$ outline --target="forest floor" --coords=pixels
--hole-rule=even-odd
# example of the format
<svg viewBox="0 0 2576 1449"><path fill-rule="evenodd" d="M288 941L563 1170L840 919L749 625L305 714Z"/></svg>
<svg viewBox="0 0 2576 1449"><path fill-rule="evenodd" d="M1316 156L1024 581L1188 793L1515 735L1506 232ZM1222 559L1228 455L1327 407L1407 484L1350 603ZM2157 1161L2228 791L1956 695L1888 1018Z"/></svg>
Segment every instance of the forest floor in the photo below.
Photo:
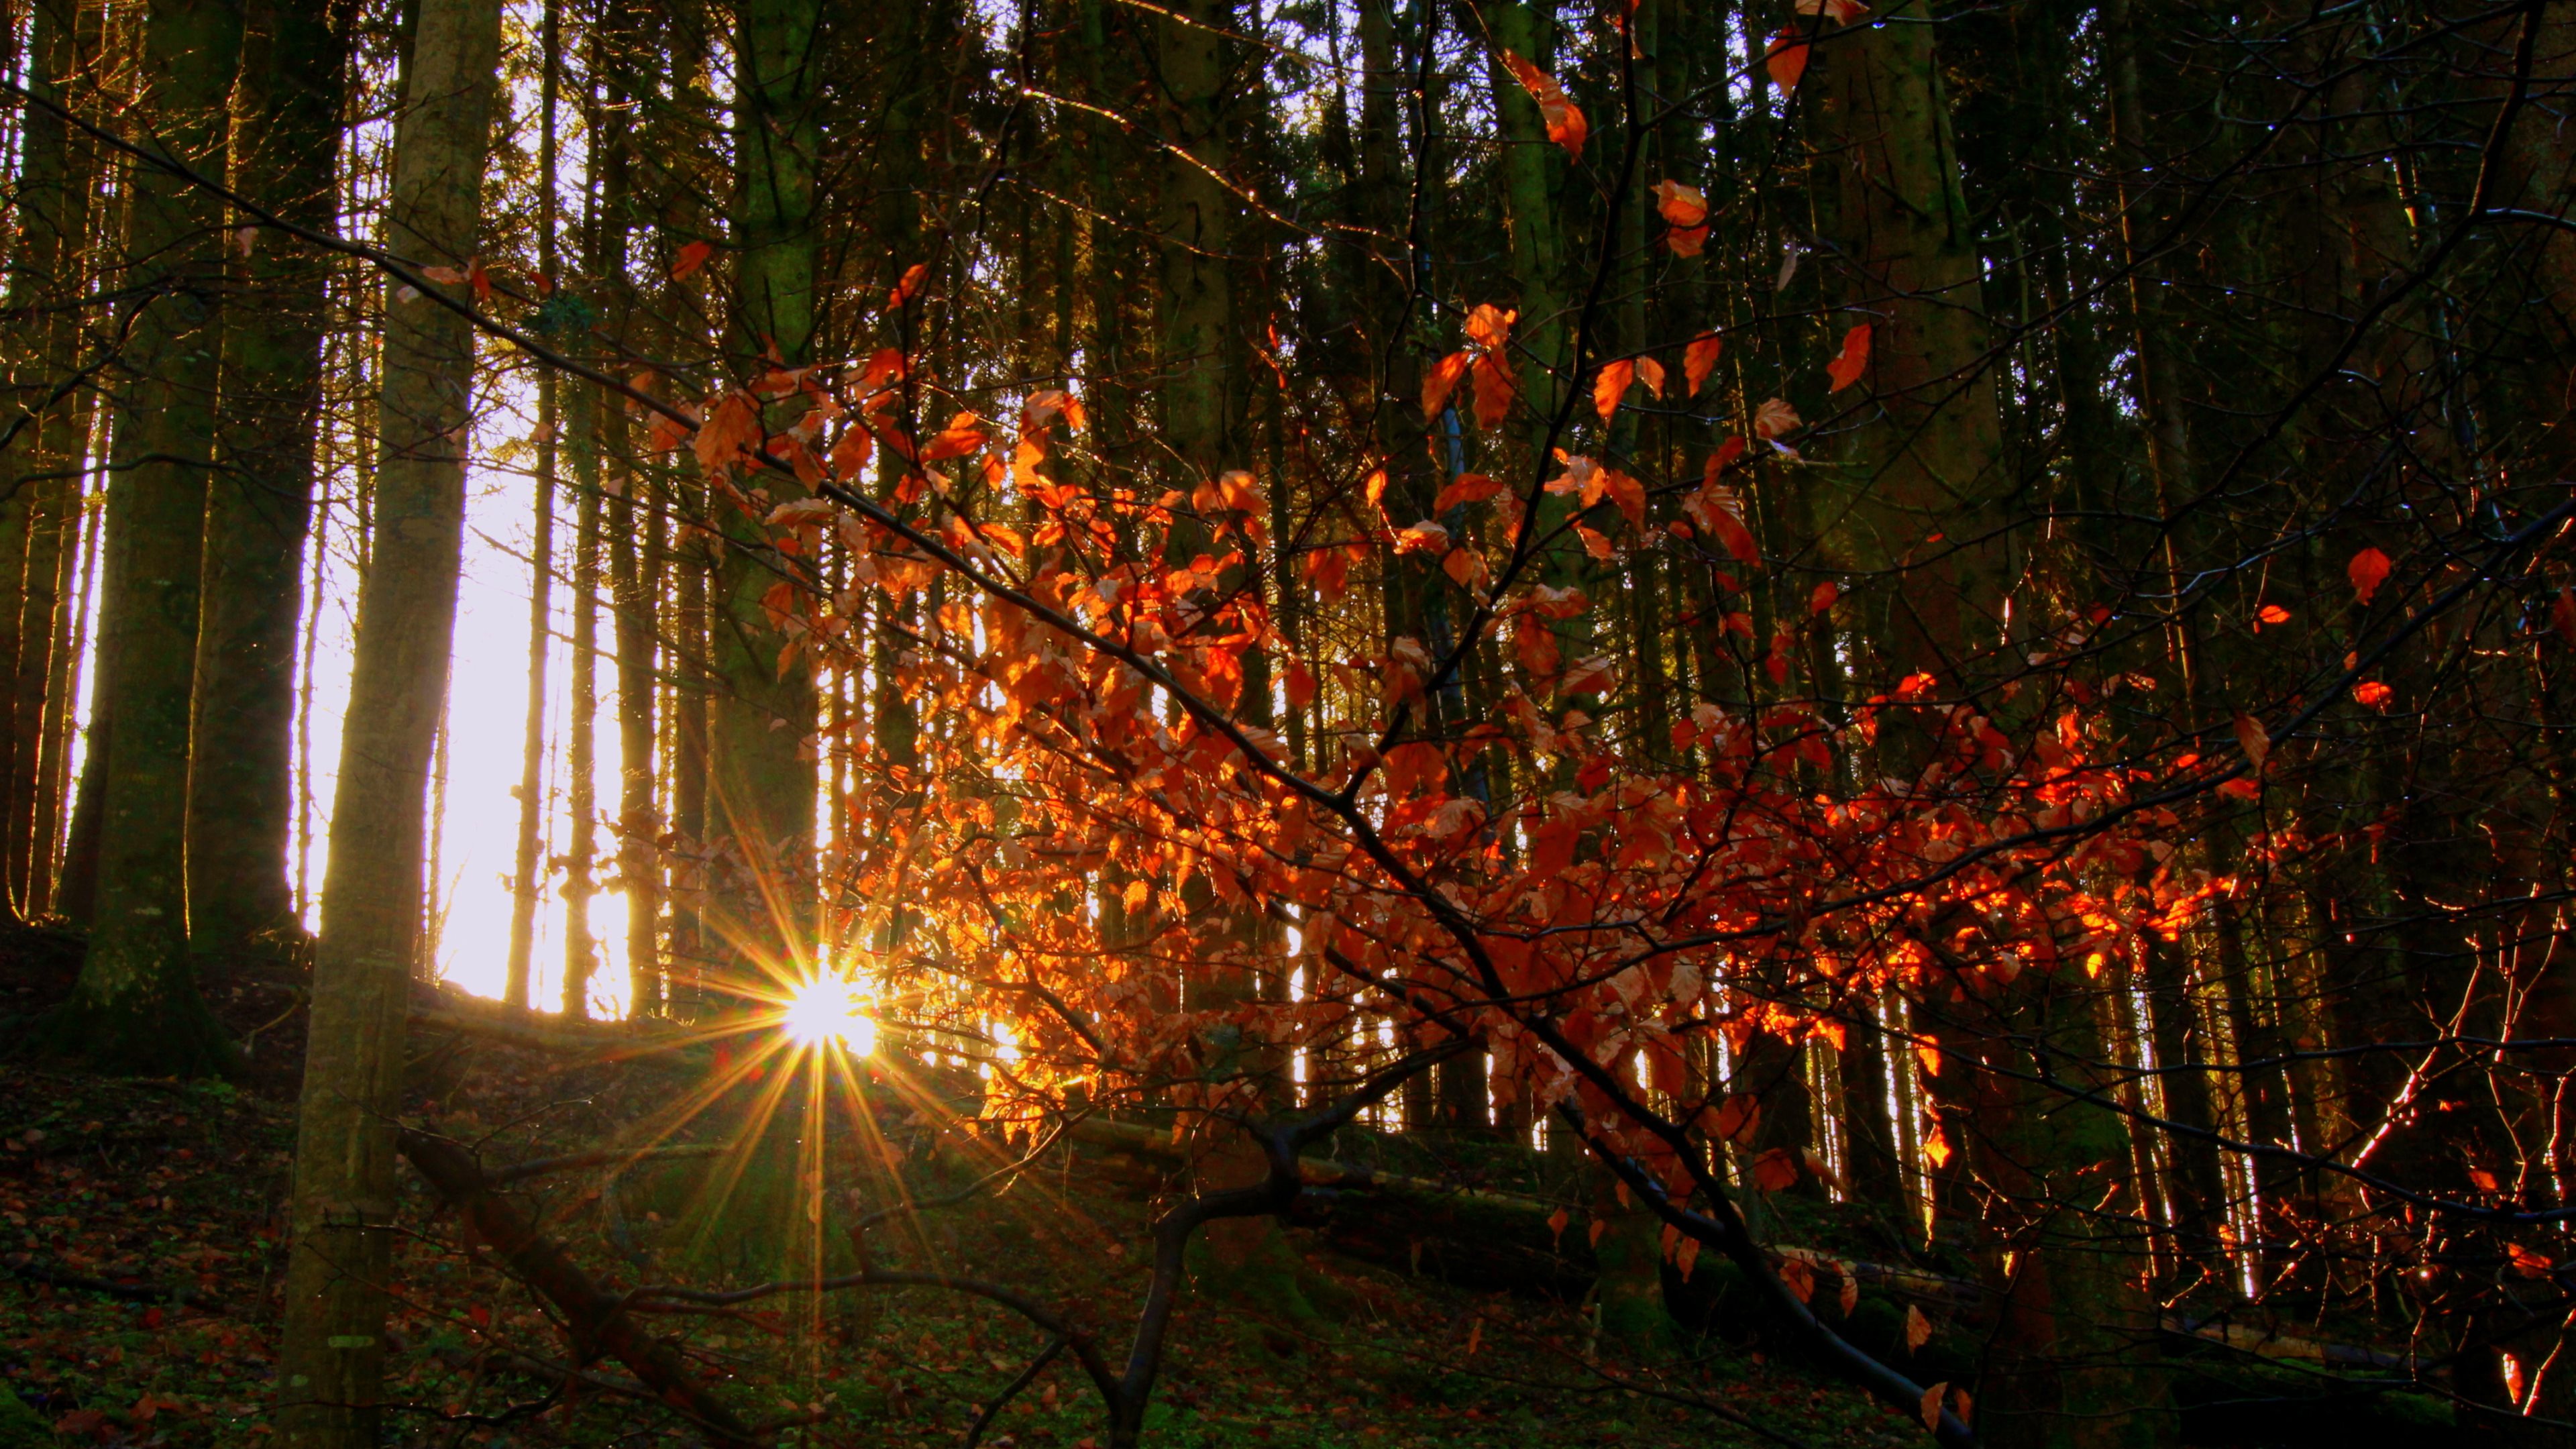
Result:
<svg viewBox="0 0 2576 1449"><path fill-rule="evenodd" d="M0 1383L0 1449L59 1444L174 1446L259 1443L267 1434L285 1247L299 997L291 978L249 977L209 985L219 1016L255 1046L239 1084L112 1079L0 1059ZM1801 1368L1721 1345L1628 1357L1605 1352L1580 1305L1460 1288L1333 1253L1297 1231L1296 1312L1193 1292L1184 1308L1154 1401L1150 1446L1217 1446L1890 1445L1923 1442L1920 1428ZM1044 1345L1022 1322L955 1296L906 1292L768 1301L718 1316L658 1320L686 1340L688 1364L745 1420L777 1429L780 1445L961 1445L983 1407ZM387 1434L397 1444L529 1446L690 1442L700 1437L605 1363L567 1381L565 1336L524 1288L459 1249L455 1222L406 1166ZM887 1241L888 1256L943 1265L1081 1306L1117 1346L1141 1285L1147 1199L1107 1177L1049 1172L1045 1181L930 1218ZM414 1064L415 1109L496 1165L598 1146L688 1098L701 1075L450 1038ZM548 1182L547 1231L612 1290L645 1281L741 1283L784 1238L752 1204L785 1182L739 1181L729 1216L689 1206L703 1166ZM987 1426L980 1442L998 1449L1089 1448L1107 1442L1098 1400L1080 1371L1060 1357ZM16 932L0 943L0 1015L25 1019L67 991L79 944L63 936ZM714 1141L741 1129L710 1110L681 1135Z"/></svg>

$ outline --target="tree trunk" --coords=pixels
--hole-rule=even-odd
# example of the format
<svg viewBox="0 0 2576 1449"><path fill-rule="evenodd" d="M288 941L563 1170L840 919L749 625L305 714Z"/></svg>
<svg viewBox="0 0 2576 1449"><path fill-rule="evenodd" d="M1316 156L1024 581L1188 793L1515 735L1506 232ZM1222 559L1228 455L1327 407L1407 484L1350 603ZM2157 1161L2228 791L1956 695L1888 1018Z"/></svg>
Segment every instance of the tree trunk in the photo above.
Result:
<svg viewBox="0 0 2576 1449"><path fill-rule="evenodd" d="M278 952L277 937L296 926L286 858L292 822L291 752L303 555L311 519L328 269L320 255L277 232L244 230L252 251L241 265L248 305L232 309L224 332L222 466L208 487L188 809L189 917L191 946L202 961ZM289 221L327 230L334 221L340 111L347 67L350 7L253 0L234 106L231 167L236 187Z"/></svg>
<svg viewBox="0 0 2576 1449"><path fill-rule="evenodd" d="M96 920L78 985L53 1022L56 1045L106 1067L159 1074L211 1072L230 1065L230 1047L198 993L189 955L185 841L200 558L208 477L215 449L217 364L221 349L222 208L213 198L147 163L133 171L125 253L137 298L124 360L131 372L107 500L105 633L100 643L100 702L120 741L101 774ZM218 170L225 138L226 98L241 49L241 12L230 0L195 0L155 8L144 26L142 105L154 150L193 167Z"/></svg>
<svg viewBox="0 0 2576 1449"><path fill-rule="evenodd" d="M1818 76L1808 77L1819 160L1828 181L1818 199L1821 226L1851 269L1841 283L1850 303L1877 316L1865 384L1880 416L1861 431L1844 483L1856 500L1837 547L1864 568L1895 570L1871 604L1872 635L1892 673L1928 672L1952 686L1975 683L1974 654L1993 649L2006 574L1985 538L1990 501L2005 490L1999 471L2001 445L1980 283L1981 267L1936 64L1934 29L1920 0L1909 0L1864 24L1833 32L1815 46ZM1953 543L1925 543L1945 531Z"/></svg>
<svg viewBox="0 0 2576 1449"><path fill-rule="evenodd" d="M617 711L620 745L620 793L617 822L618 884L627 905L626 945L630 1016L659 1016L663 1009L659 930L660 900L655 802L655 744L656 637L652 596L661 576L663 530L658 512L637 496L638 479L624 464L622 449L613 449L612 460L626 484L611 501L612 525L611 583L617 644Z"/></svg>
<svg viewBox="0 0 2576 1449"><path fill-rule="evenodd" d="M464 475L461 445L470 421L473 339L466 322L431 299L394 283L386 300L373 556L361 587L350 702L334 806L302 1097L279 1379L281 1440L300 1449L368 1449L377 1442L392 1239L394 1143L410 965L420 928L425 792L450 659L461 553ZM454 267L474 256L499 66L500 8L495 0L421 0L394 151L387 246L400 255Z"/></svg>
<svg viewBox="0 0 2576 1449"><path fill-rule="evenodd" d="M729 545L719 557L709 601L713 690L708 807L736 858L718 883L712 926L726 940L720 972L740 983L760 973L795 974L812 953L816 771L805 747L817 724L814 688L802 660L781 664L787 637L768 621L761 600L791 562L769 548L763 521L717 500ZM820 0L746 0L741 9L736 54L736 313L731 348L738 365L755 371L810 362L818 319L816 179L821 149ZM773 474L758 480L778 502L798 492L791 480Z"/></svg>
<svg viewBox="0 0 2576 1449"><path fill-rule="evenodd" d="M593 869L597 853L596 819L597 623L602 518L595 390L577 383L571 414L576 502L574 557L571 585L570 716L567 722L566 769L570 832L564 855L564 966L562 1010L568 1017L587 1017L589 990L598 965L598 946L590 921L590 907L596 892Z"/></svg>
<svg viewBox="0 0 2576 1449"><path fill-rule="evenodd" d="M559 380L551 368L538 372L536 461L532 479L533 507L527 691L512 880L513 900L503 998L507 1004L524 1009L529 1005L535 917L542 896L541 829L547 811L543 782L546 695L551 638L551 601L555 473L558 454ZM561 4L548 0L542 19L538 247L540 272L559 285L557 112L561 69Z"/></svg>
<svg viewBox="0 0 2576 1449"><path fill-rule="evenodd" d="M80 290L98 151L54 113L32 104L26 111L17 197L19 230L9 293L12 351L23 362L10 370L11 408L29 410L24 429L5 461L12 506L25 506L30 521L22 588L17 601L14 694L0 812L7 833L0 854L0 880L24 914L39 914L49 902L53 812L39 803L53 773L48 707L57 668L61 614L72 605L63 587L67 542L78 543L91 401L80 393L51 398L77 367L79 330L69 311L47 313L40 324L24 313L41 299L66 300ZM31 25L30 93L55 105L74 106L73 82L84 73L98 38L98 9L77 0L50 0L37 6Z"/></svg>

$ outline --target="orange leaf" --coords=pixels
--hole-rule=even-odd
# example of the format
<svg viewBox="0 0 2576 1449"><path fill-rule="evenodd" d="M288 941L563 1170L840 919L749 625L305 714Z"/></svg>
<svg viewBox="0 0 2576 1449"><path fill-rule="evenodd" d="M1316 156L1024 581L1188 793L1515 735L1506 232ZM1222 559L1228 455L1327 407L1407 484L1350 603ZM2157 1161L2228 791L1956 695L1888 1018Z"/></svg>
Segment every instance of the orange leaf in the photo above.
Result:
<svg viewBox="0 0 2576 1449"><path fill-rule="evenodd" d="M1782 30L1771 43L1766 54L1765 67L1772 81L1784 91L1796 90L1808 61L1808 47L1799 37L1801 32L1793 27Z"/></svg>
<svg viewBox="0 0 2576 1449"><path fill-rule="evenodd" d="M1637 377L1647 388L1651 395L1659 400L1664 396L1665 372L1661 362L1651 357L1642 357L1636 360Z"/></svg>
<svg viewBox="0 0 2576 1449"><path fill-rule="evenodd" d="M2517 1274L2529 1278L2540 1278L2549 1276L2554 1267L2553 1260L2533 1250L2518 1244L2507 1243L2506 1247L2512 1268Z"/></svg>
<svg viewBox="0 0 2576 1449"><path fill-rule="evenodd" d="M1817 585L1810 595L1809 608L1811 615L1822 614L1829 610L1839 598L1838 586L1829 580Z"/></svg>
<svg viewBox="0 0 2576 1449"><path fill-rule="evenodd" d="M1766 440L1775 439L1800 427L1803 421L1794 408L1784 399L1775 397L1762 403L1757 410L1753 429L1756 435Z"/></svg>
<svg viewBox="0 0 2576 1449"><path fill-rule="evenodd" d="M972 454L988 440L979 418L970 412L962 412L955 415L945 429L933 438L921 454L919 461L926 463Z"/></svg>
<svg viewBox="0 0 2576 1449"><path fill-rule="evenodd" d="M1943 1400L1949 1385L1944 1381L1933 1385L1925 1391L1920 1407L1922 1419L1928 1432L1938 1433L1942 1418Z"/></svg>
<svg viewBox="0 0 2576 1449"><path fill-rule="evenodd" d="M1552 1239L1560 1240L1563 1232L1570 1220L1568 1212L1564 1207L1558 1207L1547 1220L1552 1232Z"/></svg>
<svg viewBox="0 0 2576 1449"><path fill-rule="evenodd" d="M1683 500L1683 508L1697 526L1710 535L1738 562L1758 566L1762 560L1758 543L1740 516L1739 505L1733 490L1716 483L1711 479Z"/></svg>
<svg viewBox="0 0 2576 1449"><path fill-rule="evenodd" d="M1425 377L1421 397L1422 409L1425 419L1436 419L1443 410L1458 383L1464 379L1473 359L1470 353L1462 351L1443 357Z"/></svg>
<svg viewBox="0 0 2576 1449"><path fill-rule="evenodd" d="M1711 230L1709 226L1704 225L1696 227L1674 228L1667 233L1665 240L1668 249L1677 257L1689 258L1701 255Z"/></svg>
<svg viewBox="0 0 2576 1449"><path fill-rule="evenodd" d="M2363 681L2354 687L2354 697L2357 702L2367 707L2377 709L2386 707L2393 698L2393 688L2381 681Z"/></svg>
<svg viewBox="0 0 2576 1449"><path fill-rule="evenodd" d="M418 271L422 277L432 282L444 285L462 285L466 280L466 273L454 267L434 265L421 267Z"/></svg>
<svg viewBox="0 0 2576 1449"><path fill-rule="evenodd" d="M1470 342L1480 349L1493 352L1502 349L1508 341L1511 327L1517 316L1516 310L1505 310L1489 304L1480 304L1471 311L1463 327Z"/></svg>
<svg viewBox="0 0 2576 1449"><path fill-rule="evenodd" d="M1533 64L1508 50L1501 53L1505 65L1538 105L1549 139L1564 148L1570 156L1579 156L1588 137L1588 124L1581 110L1570 101L1556 81Z"/></svg>
<svg viewBox="0 0 2576 1449"><path fill-rule="evenodd" d="M1566 695L1585 693L1607 696L1616 689L1618 678L1617 666L1609 655L1595 655L1580 661L1569 670L1558 688Z"/></svg>
<svg viewBox="0 0 2576 1449"><path fill-rule="evenodd" d="M1316 549L1306 555L1303 571L1309 583L1327 600L1339 597L1345 590L1350 559L1345 549L1339 546L1329 546Z"/></svg>
<svg viewBox="0 0 2576 1449"><path fill-rule="evenodd" d="M2378 548L2372 547L2357 552L2348 563L2347 573L2361 604L2368 605L2379 587L2390 575L2394 566L2388 556Z"/></svg>
<svg viewBox="0 0 2576 1449"><path fill-rule="evenodd" d="M1845 335L1840 352L1826 366L1832 384L1828 392L1838 392L1855 384L1867 369L1871 348L1872 324L1864 323L1851 328Z"/></svg>
<svg viewBox="0 0 2576 1449"><path fill-rule="evenodd" d="M1757 1155L1754 1165L1754 1174L1757 1187L1764 1192L1778 1192L1794 1185L1800 1176L1801 1166L1797 1156L1787 1149L1774 1147Z"/></svg>
<svg viewBox="0 0 2576 1449"><path fill-rule="evenodd" d="M1682 1281L1688 1283L1702 1246L1698 1239L1690 1238L1682 1241L1676 1248L1675 1261Z"/></svg>
<svg viewBox="0 0 2576 1449"><path fill-rule="evenodd" d="M1606 364L1596 379L1593 391L1593 401L1597 412L1605 424L1609 421L1634 378L1636 369L1633 361L1623 359Z"/></svg>
<svg viewBox="0 0 2576 1449"><path fill-rule="evenodd" d="M1684 369L1690 397L1698 395L1719 357L1722 349L1722 338L1712 331L1702 333L1686 346L1684 361Z"/></svg>
<svg viewBox="0 0 2576 1449"><path fill-rule="evenodd" d="M1712 1108L1704 1108L1698 1120L1702 1131L1715 1140L1738 1143L1747 1141L1759 1127L1760 1107L1758 1098L1750 1094L1731 1094Z"/></svg>
<svg viewBox="0 0 2576 1449"><path fill-rule="evenodd" d="M2257 773L2265 767L2271 745L2266 728L2250 714L2240 711L2235 715L2234 730L2237 740Z"/></svg>
<svg viewBox="0 0 2576 1449"><path fill-rule="evenodd" d="M1462 473L1443 489L1435 499L1432 512L1436 514L1445 514L1453 507L1482 500L1503 492L1503 485L1491 477L1476 473Z"/></svg>
<svg viewBox="0 0 2576 1449"><path fill-rule="evenodd" d="M885 311L901 310L920 291L927 274L927 265L917 263L907 269L889 294Z"/></svg>
<svg viewBox="0 0 2576 1449"><path fill-rule="evenodd" d="M1627 519L1632 529L1644 532L1646 497L1643 485L1636 479L1617 470L1603 470L1602 477L1605 494Z"/></svg>
<svg viewBox="0 0 2576 1449"><path fill-rule="evenodd" d="M1788 1257L1780 1264L1779 1275L1783 1284L1801 1304L1811 1301L1814 1290L1814 1275L1812 1267L1802 1259Z"/></svg>
<svg viewBox="0 0 2576 1449"><path fill-rule="evenodd" d="M1932 1331L1929 1322L1917 1306L1908 1304L1904 1321L1904 1342L1909 1353L1919 1350L1929 1339Z"/></svg>
<svg viewBox="0 0 2576 1449"><path fill-rule="evenodd" d="M670 270L671 281L681 281L698 271L713 254L714 248L710 242L699 240L684 245L677 254Z"/></svg>
<svg viewBox="0 0 2576 1449"><path fill-rule="evenodd" d="M1472 547L1461 546L1451 550L1442 560L1443 571L1461 588L1474 591L1482 588L1489 579L1489 573L1482 554Z"/></svg>
<svg viewBox="0 0 2576 1449"><path fill-rule="evenodd" d="M2288 622L2292 616L2286 608L2278 605L2264 605L2257 611L2256 618L2259 625L2276 625Z"/></svg>
<svg viewBox="0 0 2576 1449"><path fill-rule="evenodd" d="M1707 220L1708 211L1702 189L1667 179L1653 188L1658 200L1659 214L1671 225L1678 228L1698 227Z"/></svg>

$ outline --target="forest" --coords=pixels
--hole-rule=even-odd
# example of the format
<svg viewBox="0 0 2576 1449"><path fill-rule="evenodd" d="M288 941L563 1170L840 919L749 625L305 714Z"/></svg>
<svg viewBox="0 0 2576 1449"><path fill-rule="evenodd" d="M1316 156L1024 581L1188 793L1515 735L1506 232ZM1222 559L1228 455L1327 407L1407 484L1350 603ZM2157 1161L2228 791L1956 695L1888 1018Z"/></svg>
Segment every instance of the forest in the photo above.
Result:
<svg viewBox="0 0 2576 1449"><path fill-rule="evenodd" d="M101 0L5 0L0 64L0 1446L1256 1446L1891 1445L2056 1449L2576 1444L2576 0Z"/></svg>

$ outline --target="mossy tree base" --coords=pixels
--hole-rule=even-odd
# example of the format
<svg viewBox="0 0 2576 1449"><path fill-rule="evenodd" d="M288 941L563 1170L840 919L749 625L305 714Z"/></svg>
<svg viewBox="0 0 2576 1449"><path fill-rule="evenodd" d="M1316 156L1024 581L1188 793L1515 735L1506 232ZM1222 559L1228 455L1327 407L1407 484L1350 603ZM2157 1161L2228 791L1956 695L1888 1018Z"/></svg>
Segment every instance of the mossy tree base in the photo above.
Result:
<svg viewBox="0 0 2576 1449"><path fill-rule="evenodd" d="M242 1066L241 1051L200 997L191 990L125 995L107 1000L79 992L39 1020L29 1037L35 1055L77 1061L98 1071L119 1075L188 1078L237 1076Z"/></svg>

